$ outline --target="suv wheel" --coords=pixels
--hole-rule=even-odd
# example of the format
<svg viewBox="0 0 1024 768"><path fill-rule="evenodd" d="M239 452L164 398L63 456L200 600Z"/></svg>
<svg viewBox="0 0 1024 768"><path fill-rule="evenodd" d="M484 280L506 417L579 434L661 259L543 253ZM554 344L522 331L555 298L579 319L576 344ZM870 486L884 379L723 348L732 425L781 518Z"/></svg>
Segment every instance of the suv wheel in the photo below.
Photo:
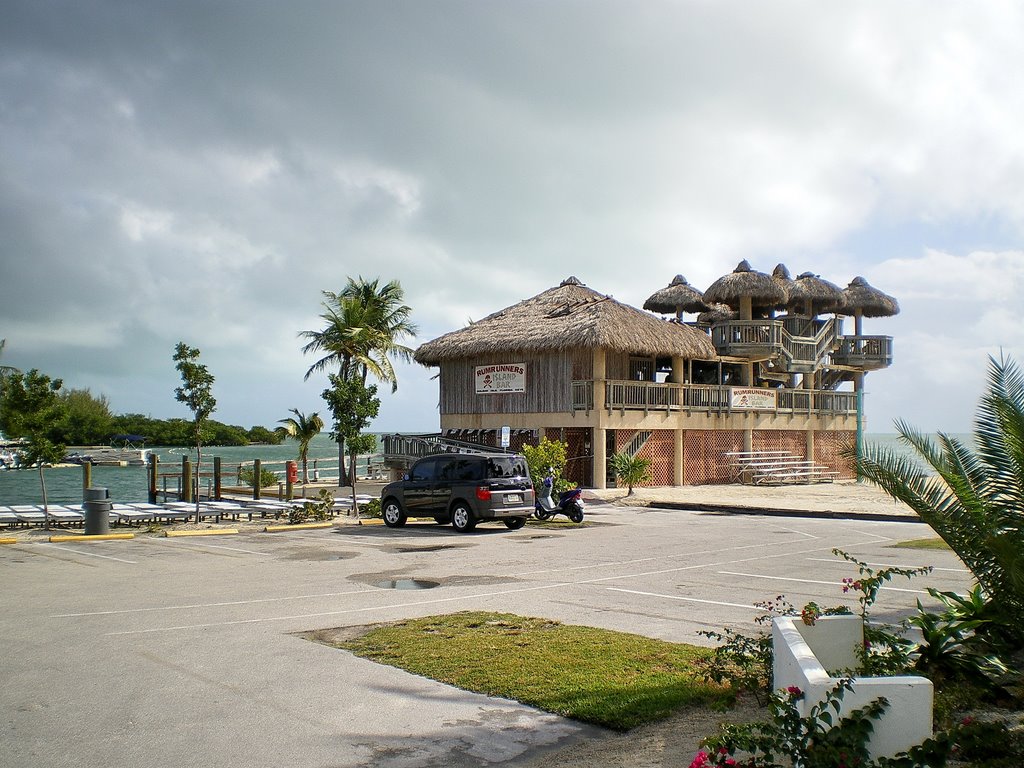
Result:
<svg viewBox="0 0 1024 768"><path fill-rule="evenodd" d="M471 532L475 527L477 522L472 513L471 509L463 503L458 503L452 510L452 524L455 530L459 532Z"/></svg>
<svg viewBox="0 0 1024 768"><path fill-rule="evenodd" d="M507 528L511 530L517 530L523 527L526 523L526 517L516 517L514 518L509 518L504 521Z"/></svg>
<svg viewBox="0 0 1024 768"><path fill-rule="evenodd" d="M390 498L383 503L382 514L385 525L392 528L401 527L405 525L407 518L406 514L396 499Z"/></svg>

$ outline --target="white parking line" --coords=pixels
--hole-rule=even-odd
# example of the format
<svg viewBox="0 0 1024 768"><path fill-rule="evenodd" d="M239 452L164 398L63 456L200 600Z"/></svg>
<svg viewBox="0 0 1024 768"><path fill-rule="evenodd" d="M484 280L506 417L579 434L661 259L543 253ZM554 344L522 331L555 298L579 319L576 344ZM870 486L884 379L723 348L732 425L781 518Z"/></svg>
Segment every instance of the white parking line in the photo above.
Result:
<svg viewBox="0 0 1024 768"><path fill-rule="evenodd" d="M233 606L255 604L344 596L378 591L373 589L359 589L349 591L258 599L179 605L89 612L52 615L48 618L69 618L164 611Z"/></svg>
<svg viewBox="0 0 1024 768"><path fill-rule="evenodd" d="M923 567L916 564L904 564L865 562L865 565L876 567L893 567L909 569ZM932 570L937 571L965 574L971 573L968 569L947 568L933 567ZM843 565L848 562L837 558L832 559L824 558L806 558L810 561L821 562L828 562Z"/></svg>
<svg viewBox="0 0 1024 768"><path fill-rule="evenodd" d="M208 544L204 542L177 540L158 540L150 539L146 542L165 546L176 547L199 547L224 550L242 553L257 555L271 556L270 553L249 550L221 545Z"/></svg>
<svg viewBox="0 0 1024 768"><path fill-rule="evenodd" d="M197 624L106 633L107 637L145 634L185 630L292 620L317 618L357 613L439 604L458 601L552 589L565 589L566 583L556 583L462 596L456 596L394 604L383 604L365 607L287 616L283 616Z"/></svg>
<svg viewBox="0 0 1024 768"><path fill-rule="evenodd" d="M80 555L110 560L128 564L138 564L137 561L128 560L112 556L104 555L93 552L89 552L78 549L61 546L45 543L37 543L37 546L50 548Z"/></svg>
<svg viewBox="0 0 1024 768"><path fill-rule="evenodd" d="M722 606L728 607L747 608L754 610L764 610L762 607L751 605L703 599L694 598L656 593L612 587L608 587L607 590L632 594L682 601Z"/></svg>
<svg viewBox="0 0 1024 768"><path fill-rule="evenodd" d="M564 589L568 586L597 584L605 581L637 578L698 569L716 568L728 564L793 556L821 551L822 546L793 552L782 552L738 560L731 559L719 562L695 564L673 568L639 573L599 577L571 582L559 581L555 583L503 590L394 604L385 604L297 615L279 616L154 628L107 633L107 636L121 636L251 624L317 618L392 609L457 602L462 602L484 598L555 589ZM847 546L856 546L872 542L854 542ZM606 563L594 567L607 567ZM361 593L374 590L360 590Z"/></svg>
<svg viewBox="0 0 1024 768"><path fill-rule="evenodd" d="M833 580L826 581L756 574L727 571L718 571L719 574L771 580L823 585L842 586L839 583ZM880 590L887 591L903 592L915 594L928 594L925 590L906 589L888 586L883 586Z"/></svg>

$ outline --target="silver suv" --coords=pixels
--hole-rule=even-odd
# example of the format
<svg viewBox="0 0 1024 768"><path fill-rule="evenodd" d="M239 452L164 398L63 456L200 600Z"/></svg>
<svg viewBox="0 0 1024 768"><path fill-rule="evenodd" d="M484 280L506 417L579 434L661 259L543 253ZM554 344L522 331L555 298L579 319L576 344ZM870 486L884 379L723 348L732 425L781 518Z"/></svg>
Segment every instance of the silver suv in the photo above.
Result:
<svg viewBox="0 0 1024 768"><path fill-rule="evenodd" d="M404 526L408 517L433 517L438 524L451 523L456 530L462 532L471 531L479 521L502 520L509 529L520 529L534 510L534 492L525 457L517 454L496 454L484 455L447 453L424 457L413 464L405 479L385 486L381 493L383 518L386 525L393 528Z"/></svg>

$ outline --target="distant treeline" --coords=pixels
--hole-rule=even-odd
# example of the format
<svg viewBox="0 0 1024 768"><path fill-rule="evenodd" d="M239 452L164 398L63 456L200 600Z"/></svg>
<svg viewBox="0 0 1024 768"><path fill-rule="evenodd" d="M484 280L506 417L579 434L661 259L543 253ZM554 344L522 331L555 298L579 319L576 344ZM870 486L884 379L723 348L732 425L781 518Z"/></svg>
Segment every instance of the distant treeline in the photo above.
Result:
<svg viewBox="0 0 1024 768"><path fill-rule="evenodd" d="M192 434L193 422L183 419L155 419L139 414L124 414L111 417L110 429L105 436L91 441L78 442L64 441L68 444L80 444L107 443L113 434L141 435L145 437L147 444L165 446L186 446L195 445ZM207 445L229 446L244 445L251 443L266 443L277 444L281 442L281 437L263 426L254 426L248 429L241 426L225 424L211 419L205 422L203 432L203 442Z"/></svg>
<svg viewBox="0 0 1024 768"><path fill-rule="evenodd" d="M112 414L106 396L95 396L87 389L60 389L58 405L51 412L45 436L53 442L70 446L109 445L114 435L125 434L145 437L147 445L176 446L194 446L191 420L179 419L157 419L139 414ZM203 443L209 445L243 445L254 442L279 444L282 439L271 430L261 426L249 428L208 420L204 426ZM8 415L22 406L16 402L9 402L13 396L0 389L0 431L6 431L9 437L21 437L9 423Z"/></svg>

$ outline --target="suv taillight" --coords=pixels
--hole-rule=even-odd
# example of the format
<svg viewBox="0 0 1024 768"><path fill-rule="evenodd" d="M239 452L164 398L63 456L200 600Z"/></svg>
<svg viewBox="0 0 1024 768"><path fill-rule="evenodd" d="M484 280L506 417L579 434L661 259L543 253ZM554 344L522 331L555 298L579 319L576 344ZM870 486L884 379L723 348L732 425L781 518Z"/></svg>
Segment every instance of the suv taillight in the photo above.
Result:
<svg viewBox="0 0 1024 768"><path fill-rule="evenodd" d="M476 489L476 496L478 500L485 501L490 501L492 496L490 488L486 486L478 486Z"/></svg>

